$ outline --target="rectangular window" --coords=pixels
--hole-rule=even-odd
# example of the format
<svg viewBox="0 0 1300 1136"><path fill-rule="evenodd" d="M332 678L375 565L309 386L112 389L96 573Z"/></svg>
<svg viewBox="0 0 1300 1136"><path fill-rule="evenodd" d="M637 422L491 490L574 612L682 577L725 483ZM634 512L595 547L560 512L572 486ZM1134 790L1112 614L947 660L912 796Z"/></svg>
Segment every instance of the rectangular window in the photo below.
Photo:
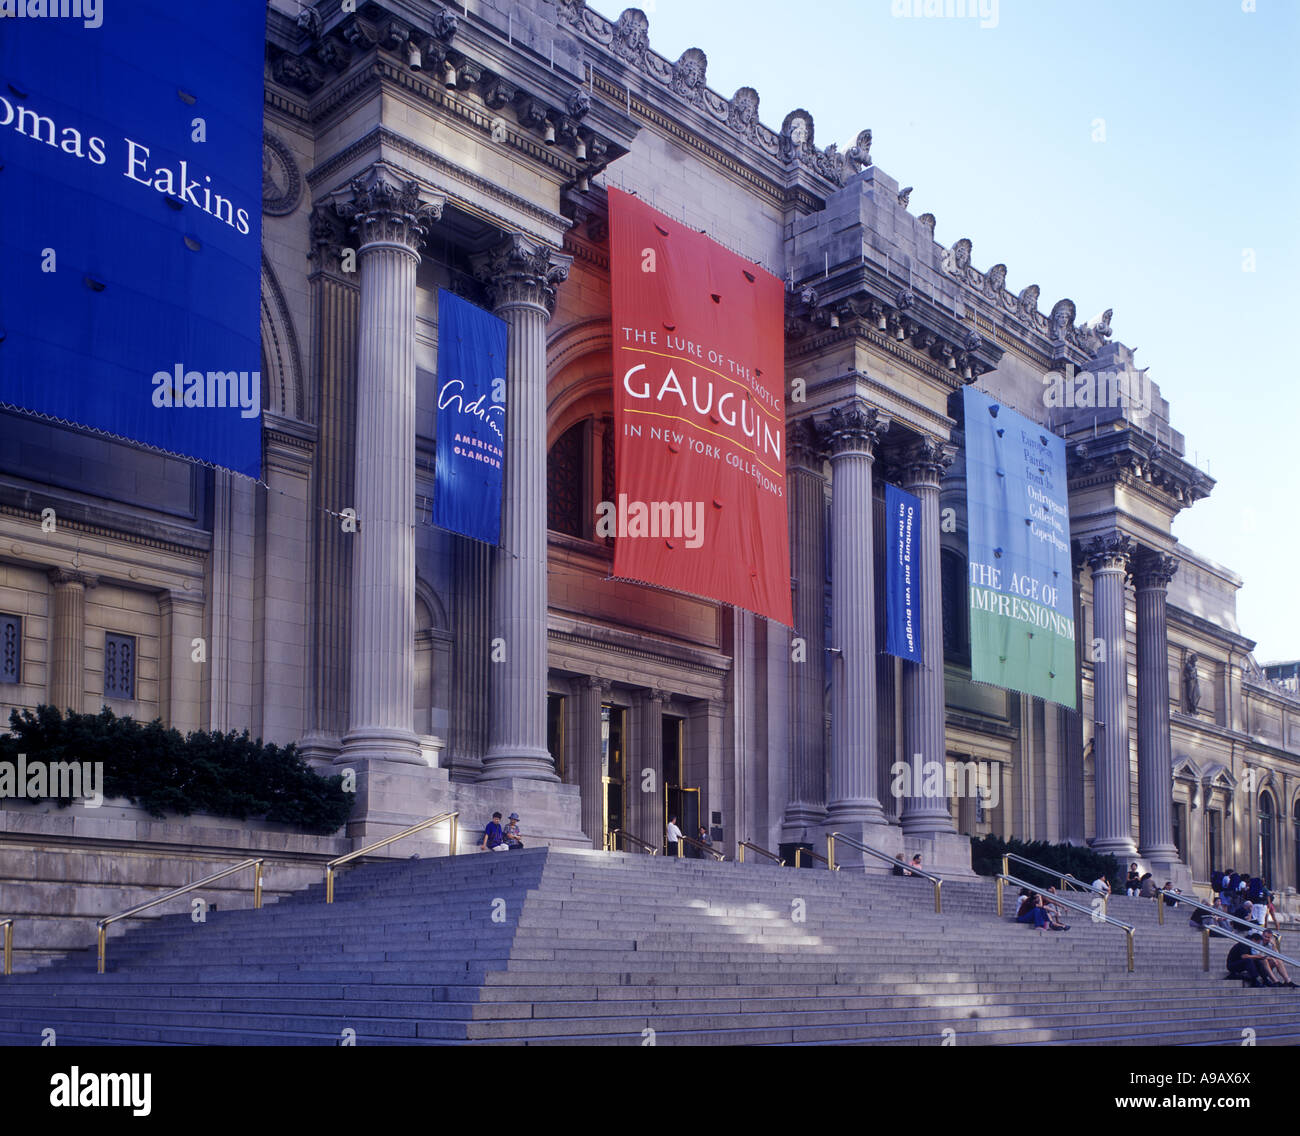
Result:
<svg viewBox="0 0 1300 1136"><path fill-rule="evenodd" d="M0 684L17 684L21 682L22 626L21 616L0 614Z"/></svg>
<svg viewBox="0 0 1300 1136"><path fill-rule="evenodd" d="M103 683L104 698L133 701L135 697L135 676L136 642L134 637L109 633L105 635Z"/></svg>
<svg viewBox="0 0 1300 1136"><path fill-rule="evenodd" d="M1207 834L1207 843L1209 860L1208 871L1221 870L1227 867L1222 861L1221 854L1221 814L1219 810L1210 809L1206 812Z"/></svg>
<svg viewBox="0 0 1300 1136"><path fill-rule="evenodd" d="M1173 807L1172 824L1173 831L1172 836L1180 858L1185 864L1187 861L1186 850L1184 841L1185 821L1185 806L1181 803L1175 803Z"/></svg>

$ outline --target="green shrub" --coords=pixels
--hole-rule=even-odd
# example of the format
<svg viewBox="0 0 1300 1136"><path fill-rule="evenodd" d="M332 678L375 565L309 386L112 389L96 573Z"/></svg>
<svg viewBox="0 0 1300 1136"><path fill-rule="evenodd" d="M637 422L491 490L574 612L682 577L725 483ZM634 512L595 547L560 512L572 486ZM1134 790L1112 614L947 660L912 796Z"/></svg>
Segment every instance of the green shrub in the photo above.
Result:
<svg viewBox="0 0 1300 1136"><path fill-rule="evenodd" d="M1050 869L1050 874L1012 861L1009 874L1043 887L1058 883L1060 874L1068 874L1088 884L1103 874L1113 890L1122 893L1122 872L1114 856L1098 854L1085 846L1066 844L1054 844L1042 841L1025 842L1014 838L1006 841L994 834L971 840L972 868L977 874L991 876L1002 871L1002 856L1007 853L1019 855L1044 865Z"/></svg>
<svg viewBox="0 0 1300 1136"><path fill-rule="evenodd" d="M147 724L115 716L107 706L97 715L67 712L43 704L33 711L11 712L9 735L0 737L0 760L15 762L19 753L34 761L103 762L103 796L126 798L155 817L199 812L242 820L254 817L291 825L309 833L328 834L336 832L349 817L355 795L342 790L342 775L322 777L303 761L293 744L283 747L251 739L248 733L195 731L185 736L155 720ZM71 805L73 798L60 798L60 807Z"/></svg>

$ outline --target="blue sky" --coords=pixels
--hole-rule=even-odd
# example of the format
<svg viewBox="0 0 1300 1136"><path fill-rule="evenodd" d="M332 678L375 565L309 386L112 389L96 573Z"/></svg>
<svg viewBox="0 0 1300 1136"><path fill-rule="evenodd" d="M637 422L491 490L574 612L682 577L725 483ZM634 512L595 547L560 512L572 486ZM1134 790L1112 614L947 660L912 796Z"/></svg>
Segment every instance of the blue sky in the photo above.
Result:
<svg viewBox="0 0 1300 1136"><path fill-rule="evenodd" d="M1132 346L1172 406L1173 426L1186 435L1188 455L1220 482L1212 494L1176 519L1174 533L1184 544L1243 575L1238 618L1260 661L1300 657L1300 604L1295 601L1300 403L1295 328L1299 320L1300 93L1293 56L1300 43L1300 0L995 0L996 26L982 28L980 18L894 16L908 0L643 0L653 49L673 60L692 45L708 53L708 85L728 96L743 84L760 92L760 118L774 129L797 106L813 114L817 144L848 146L862 128L872 128L874 162L913 191L910 209L935 214L941 244L969 236L976 268L1006 262L1011 290L1039 283L1044 311L1064 295L1075 300L1081 320L1112 307L1115 337ZM612 19L620 9L598 1L594 5ZM1104 141L1094 141L1098 119L1104 120Z"/></svg>

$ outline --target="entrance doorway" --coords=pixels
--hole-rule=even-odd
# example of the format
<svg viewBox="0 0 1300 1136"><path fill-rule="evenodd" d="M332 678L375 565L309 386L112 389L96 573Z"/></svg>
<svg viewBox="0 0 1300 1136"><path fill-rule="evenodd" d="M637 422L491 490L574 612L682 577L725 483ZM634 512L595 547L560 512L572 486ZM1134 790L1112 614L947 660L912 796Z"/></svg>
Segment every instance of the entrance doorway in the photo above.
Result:
<svg viewBox="0 0 1300 1136"><path fill-rule="evenodd" d="M626 827L625 758L626 710L611 704L601 704L602 799L602 847L610 848L611 831Z"/></svg>
<svg viewBox="0 0 1300 1136"><path fill-rule="evenodd" d="M684 718L663 717L662 762L664 789L664 821L665 832L669 816L676 816L678 825L685 835L697 840L701 823L701 793L699 788L685 787ZM694 855L694 850L688 845L683 854Z"/></svg>

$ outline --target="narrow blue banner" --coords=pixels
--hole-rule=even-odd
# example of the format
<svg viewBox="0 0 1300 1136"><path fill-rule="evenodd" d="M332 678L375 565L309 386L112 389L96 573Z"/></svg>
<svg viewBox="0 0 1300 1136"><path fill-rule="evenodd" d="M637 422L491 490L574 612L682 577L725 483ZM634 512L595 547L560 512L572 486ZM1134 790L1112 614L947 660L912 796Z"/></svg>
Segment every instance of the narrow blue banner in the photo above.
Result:
<svg viewBox="0 0 1300 1136"><path fill-rule="evenodd" d="M506 402L507 326L502 320L441 288L438 297L438 397L436 478L433 522L438 526L493 545L499 544L505 450Z"/></svg>
<svg viewBox="0 0 1300 1136"><path fill-rule="evenodd" d="M0 2L0 55L0 268L0 403L255 477L260 474L262 397L260 310L265 4L207 0L139 0L40 5Z"/></svg>
<svg viewBox="0 0 1300 1136"><path fill-rule="evenodd" d="M919 498L888 483L885 488L886 526L885 602L886 610L886 649L889 654L914 662L922 662L920 631L920 526L921 504Z"/></svg>

